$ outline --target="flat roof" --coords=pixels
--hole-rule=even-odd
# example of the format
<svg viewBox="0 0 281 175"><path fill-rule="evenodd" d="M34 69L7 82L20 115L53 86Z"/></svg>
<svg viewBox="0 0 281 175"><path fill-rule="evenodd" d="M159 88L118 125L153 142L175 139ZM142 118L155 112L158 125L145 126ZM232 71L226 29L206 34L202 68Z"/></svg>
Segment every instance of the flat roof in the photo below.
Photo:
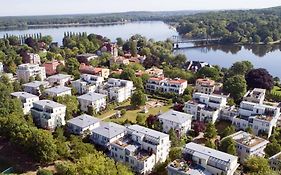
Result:
<svg viewBox="0 0 281 175"><path fill-rule="evenodd" d="M38 96L25 92L14 92L10 94L13 95L11 96L26 98L24 99L33 98L37 98L35 97L40 98Z"/></svg>
<svg viewBox="0 0 281 175"><path fill-rule="evenodd" d="M166 120L172 121L176 123L184 123L189 120L192 120L192 115L186 113L180 112L173 110L169 110L169 111L162 114L158 116L158 118Z"/></svg>
<svg viewBox="0 0 281 175"><path fill-rule="evenodd" d="M158 131L154 130L138 125L131 125L127 127L128 129L132 130L137 134L141 133L140 134L148 135L152 137L161 138L159 139L168 137L170 136L166 134Z"/></svg>
<svg viewBox="0 0 281 175"><path fill-rule="evenodd" d="M92 132L105 137L108 138L112 138L116 136L125 132L126 130L127 129L123 126L112 122L103 122L100 127L93 129Z"/></svg>
<svg viewBox="0 0 281 175"><path fill-rule="evenodd" d="M89 101L95 101L106 97L106 95L92 92L89 92L89 93L79 96L78 99L81 99Z"/></svg>
<svg viewBox="0 0 281 175"><path fill-rule="evenodd" d="M212 158L216 158L223 161L228 162L237 161L238 157L236 156L231 155L214 149L209 148L205 146L191 142L187 144L186 143L185 149L189 149L194 151L194 154L201 155L199 156L204 155L205 158L212 157Z"/></svg>
<svg viewBox="0 0 281 175"><path fill-rule="evenodd" d="M49 100L39 100L41 101L32 102L35 104L45 107L45 106L53 108L62 107L66 107L65 105Z"/></svg>
<svg viewBox="0 0 281 175"><path fill-rule="evenodd" d="M91 115L83 114L79 116L69 120L66 122L74 125L75 125L79 127L84 128L97 123L101 121L101 120L95 117L89 116Z"/></svg>
<svg viewBox="0 0 281 175"><path fill-rule="evenodd" d="M37 88L38 87L41 85L43 85L47 86L49 83L45 81L32 81L34 82L30 82L22 85L24 86Z"/></svg>
<svg viewBox="0 0 281 175"><path fill-rule="evenodd" d="M45 90L45 92L53 93L57 94L68 91L71 91L71 88L63 86L55 86L57 87L53 87Z"/></svg>
<svg viewBox="0 0 281 175"><path fill-rule="evenodd" d="M227 137L232 137L234 141L247 147L253 147L261 143L268 143L268 141L264 139L251 134L243 131L239 131Z"/></svg>
<svg viewBox="0 0 281 175"><path fill-rule="evenodd" d="M65 74L55 74L57 75L53 75L49 77L47 78L49 79L62 79L71 78L71 75Z"/></svg>

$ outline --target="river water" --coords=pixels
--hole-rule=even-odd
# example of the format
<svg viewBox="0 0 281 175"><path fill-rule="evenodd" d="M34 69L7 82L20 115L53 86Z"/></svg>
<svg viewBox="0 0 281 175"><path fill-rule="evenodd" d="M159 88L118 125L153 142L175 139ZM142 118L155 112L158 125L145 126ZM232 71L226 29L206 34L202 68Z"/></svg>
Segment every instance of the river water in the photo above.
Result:
<svg viewBox="0 0 281 175"><path fill-rule="evenodd" d="M215 45L217 46L212 46L192 48L184 49L175 51L175 54L181 53L186 55L189 60L204 61L224 67L228 67L232 65L235 61L247 60L251 61L256 68L266 68L273 76L277 76L281 78L281 45L265 46L266 45L254 46L248 46L226 45ZM123 39L127 39L135 34L141 34L147 38L151 38L155 40L164 40L178 34L174 29L170 27L166 24L160 21L149 21L147 22L135 22L123 24L114 25L92 26L67 27L55 28L44 28L32 29L20 30L4 31L0 31L0 36L7 34L5 33L16 35L32 34L37 33L41 33L44 35L51 35L54 41L59 42L61 45L64 32L87 32L88 34L93 33L105 36L114 42L117 37L122 37Z"/></svg>

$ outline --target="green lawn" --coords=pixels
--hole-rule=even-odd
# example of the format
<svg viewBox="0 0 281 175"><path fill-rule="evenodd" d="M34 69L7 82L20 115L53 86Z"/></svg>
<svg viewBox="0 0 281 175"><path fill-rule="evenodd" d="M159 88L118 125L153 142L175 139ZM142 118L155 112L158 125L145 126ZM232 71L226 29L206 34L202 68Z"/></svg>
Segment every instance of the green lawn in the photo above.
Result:
<svg viewBox="0 0 281 175"><path fill-rule="evenodd" d="M274 86L274 87L271 92L272 93L278 95L280 95L281 97L281 88L277 86Z"/></svg>
<svg viewBox="0 0 281 175"><path fill-rule="evenodd" d="M104 121L120 122L124 122L127 118L129 121L136 122L136 118L138 113L141 112L141 109L131 109L131 107L128 103L128 105L124 105L120 107L118 107L118 111L119 110L126 109L126 114L120 118L116 119L107 119ZM165 112L169 110L172 106L170 104L169 106L165 106L153 108L148 109L148 113L145 114L147 118L150 114L154 115L158 114L161 110L161 112ZM111 111L110 111L109 114L113 112ZM114 110L115 113L117 110ZM103 115L103 117L105 116L107 115Z"/></svg>

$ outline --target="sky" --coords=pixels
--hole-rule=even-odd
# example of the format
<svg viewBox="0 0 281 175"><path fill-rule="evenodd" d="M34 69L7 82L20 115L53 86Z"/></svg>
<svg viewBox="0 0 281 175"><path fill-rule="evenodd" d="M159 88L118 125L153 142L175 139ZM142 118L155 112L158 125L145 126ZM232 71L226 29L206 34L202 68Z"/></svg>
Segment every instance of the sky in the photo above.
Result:
<svg viewBox="0 0 281 175"><path fill-rule="evenodd" d="M207 10L230 9L246 9L263 8L277 6L281 6L281 0L0 0L0 16L11 16L44 15L69 14L109 13L112 12L139 11L163 11L186 10Z"/></svg>

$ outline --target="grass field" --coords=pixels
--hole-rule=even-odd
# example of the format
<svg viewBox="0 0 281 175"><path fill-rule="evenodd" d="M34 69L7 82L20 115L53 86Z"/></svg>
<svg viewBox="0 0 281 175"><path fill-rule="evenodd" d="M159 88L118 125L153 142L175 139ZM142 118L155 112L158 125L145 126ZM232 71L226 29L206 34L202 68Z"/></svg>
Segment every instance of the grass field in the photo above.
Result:
<svg viewBox="0 0 281 175"><path fill-rule="evenodd" d="M123 105L120 106L114 110L112 110L100 116L97 117L102 118L103 118L117 112L119 110L120 112L123 108L124 109L126 110L126 114L120 118L115 119L111 119L109 118L104 121L121 122L122 122L126 120L127 119L132 122L136 122L136 118L138 113L140 113L142 108L138 109L132 109L129 102L128 102ZM165 112L169 110L172 106L170 104L169 106L165 106L152 108L148 109L148 113L145 114L147 118L150 114L156 115L160 112Z"/></svg>

